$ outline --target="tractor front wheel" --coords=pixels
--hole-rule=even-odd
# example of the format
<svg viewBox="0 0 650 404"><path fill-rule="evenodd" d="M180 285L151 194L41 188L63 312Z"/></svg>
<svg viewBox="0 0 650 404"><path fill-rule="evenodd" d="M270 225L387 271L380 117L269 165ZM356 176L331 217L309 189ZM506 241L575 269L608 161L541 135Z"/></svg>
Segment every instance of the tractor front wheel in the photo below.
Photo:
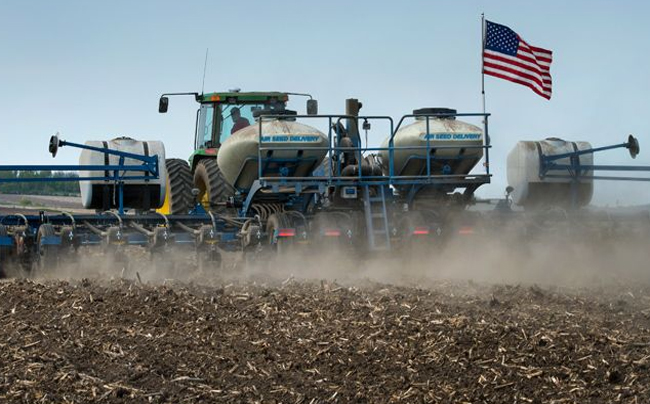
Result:
<svg viewBox="0 0 650 404"><path fill-rule="evenodd" d="M185 160L173 158L165 160L167 175L166 190L164 204L157 212L165 214L177 215L178 214L187 214L193 206L193 197L191 192L193 184L192 175L189 165Z"/></svg>
<svg viewBox="0 0 650 404"><path fill-rule="evenodd" d="M227 210L225 203L229 197L234 195L234 189L231 185L227 183L217 164L216 160L212 159L204 159L197 164L194 174L194 185L199 190L198 197L199 201L207 211L213 211L221 214Z"/></svg>

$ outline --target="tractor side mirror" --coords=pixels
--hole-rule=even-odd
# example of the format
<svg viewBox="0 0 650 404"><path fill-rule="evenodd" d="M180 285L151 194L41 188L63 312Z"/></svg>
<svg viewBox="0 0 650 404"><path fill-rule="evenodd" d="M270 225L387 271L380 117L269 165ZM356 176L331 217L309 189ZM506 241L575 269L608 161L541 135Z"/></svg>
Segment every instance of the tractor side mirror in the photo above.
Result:
<svg viewBox="0 0 650 404"><path fill-rule="evenodd" d="M164 97L164 96L160 98L159 103L159 110L158 108L159 113L166 113L168 110L168 106L169 102L168 97Z"/></svg>
<svg viewBox="0 0 650 404"><path fill-rule="evenodd" d="M60 136L59 135L58 131L55 135L51 136L48 147L49 152L51 153L53 158L56 157L60 143L58 136Z"/></svg>
<svg viewBox="0 0 650 404"><path fill-rule="evenodd" d="M631 135L629 135L627 145L630 155L634 160L638 154L639 154L640 150L638 139Z"/></svg>
<svg viewBox="0 0 650 404"><path fill-rule="evenodd" d="M306 105L307 115L318 115L318 101L314 99L308 99Z"/></svg>

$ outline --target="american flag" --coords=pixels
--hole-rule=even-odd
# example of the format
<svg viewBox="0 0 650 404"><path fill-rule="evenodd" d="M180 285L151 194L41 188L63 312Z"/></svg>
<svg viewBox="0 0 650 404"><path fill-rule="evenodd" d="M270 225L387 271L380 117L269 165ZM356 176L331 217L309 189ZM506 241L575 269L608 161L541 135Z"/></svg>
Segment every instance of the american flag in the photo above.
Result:
<svg viewBox="0 0 650 404"><path fill-rule="evenodd" d="M483 73L527 86L539 95L547 99L551 99L552 87L552 80L550 74L550 67L552 60L552 51L532 46L525 41L515 32L506 26L487 21L483 54Z"/></svg>

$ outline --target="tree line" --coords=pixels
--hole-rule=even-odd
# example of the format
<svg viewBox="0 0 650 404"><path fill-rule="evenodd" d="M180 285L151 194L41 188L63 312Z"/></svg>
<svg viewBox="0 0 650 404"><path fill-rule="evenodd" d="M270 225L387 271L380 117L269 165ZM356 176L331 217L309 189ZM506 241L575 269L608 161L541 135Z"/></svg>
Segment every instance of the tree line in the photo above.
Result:
<svg viewBox="0 0 650 404"><path fill-rule="evenodd" d="M39 182L15 182L5 183L0 181L0 193L7 194L55 195L60 196L72 196L79 195L79 183L75 181ZM42 170L44 171L0 171L0 179L14 179L18 178L22 179L35 178L78 178L78 173L57 172Z"/></svg>

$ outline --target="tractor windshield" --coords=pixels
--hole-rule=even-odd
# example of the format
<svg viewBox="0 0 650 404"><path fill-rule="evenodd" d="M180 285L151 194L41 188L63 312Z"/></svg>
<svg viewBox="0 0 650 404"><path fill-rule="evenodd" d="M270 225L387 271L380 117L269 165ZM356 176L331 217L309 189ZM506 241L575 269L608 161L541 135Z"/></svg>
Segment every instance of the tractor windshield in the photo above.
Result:
<svg viewBox="0 0 650 404"><path fill-rule="evenodd" d="M254 123L253 112L261 109L265 106L262 104L226 104L228 105L222 105L221 117L222 115L221 124L221 144L232 134Z"/></svg>

